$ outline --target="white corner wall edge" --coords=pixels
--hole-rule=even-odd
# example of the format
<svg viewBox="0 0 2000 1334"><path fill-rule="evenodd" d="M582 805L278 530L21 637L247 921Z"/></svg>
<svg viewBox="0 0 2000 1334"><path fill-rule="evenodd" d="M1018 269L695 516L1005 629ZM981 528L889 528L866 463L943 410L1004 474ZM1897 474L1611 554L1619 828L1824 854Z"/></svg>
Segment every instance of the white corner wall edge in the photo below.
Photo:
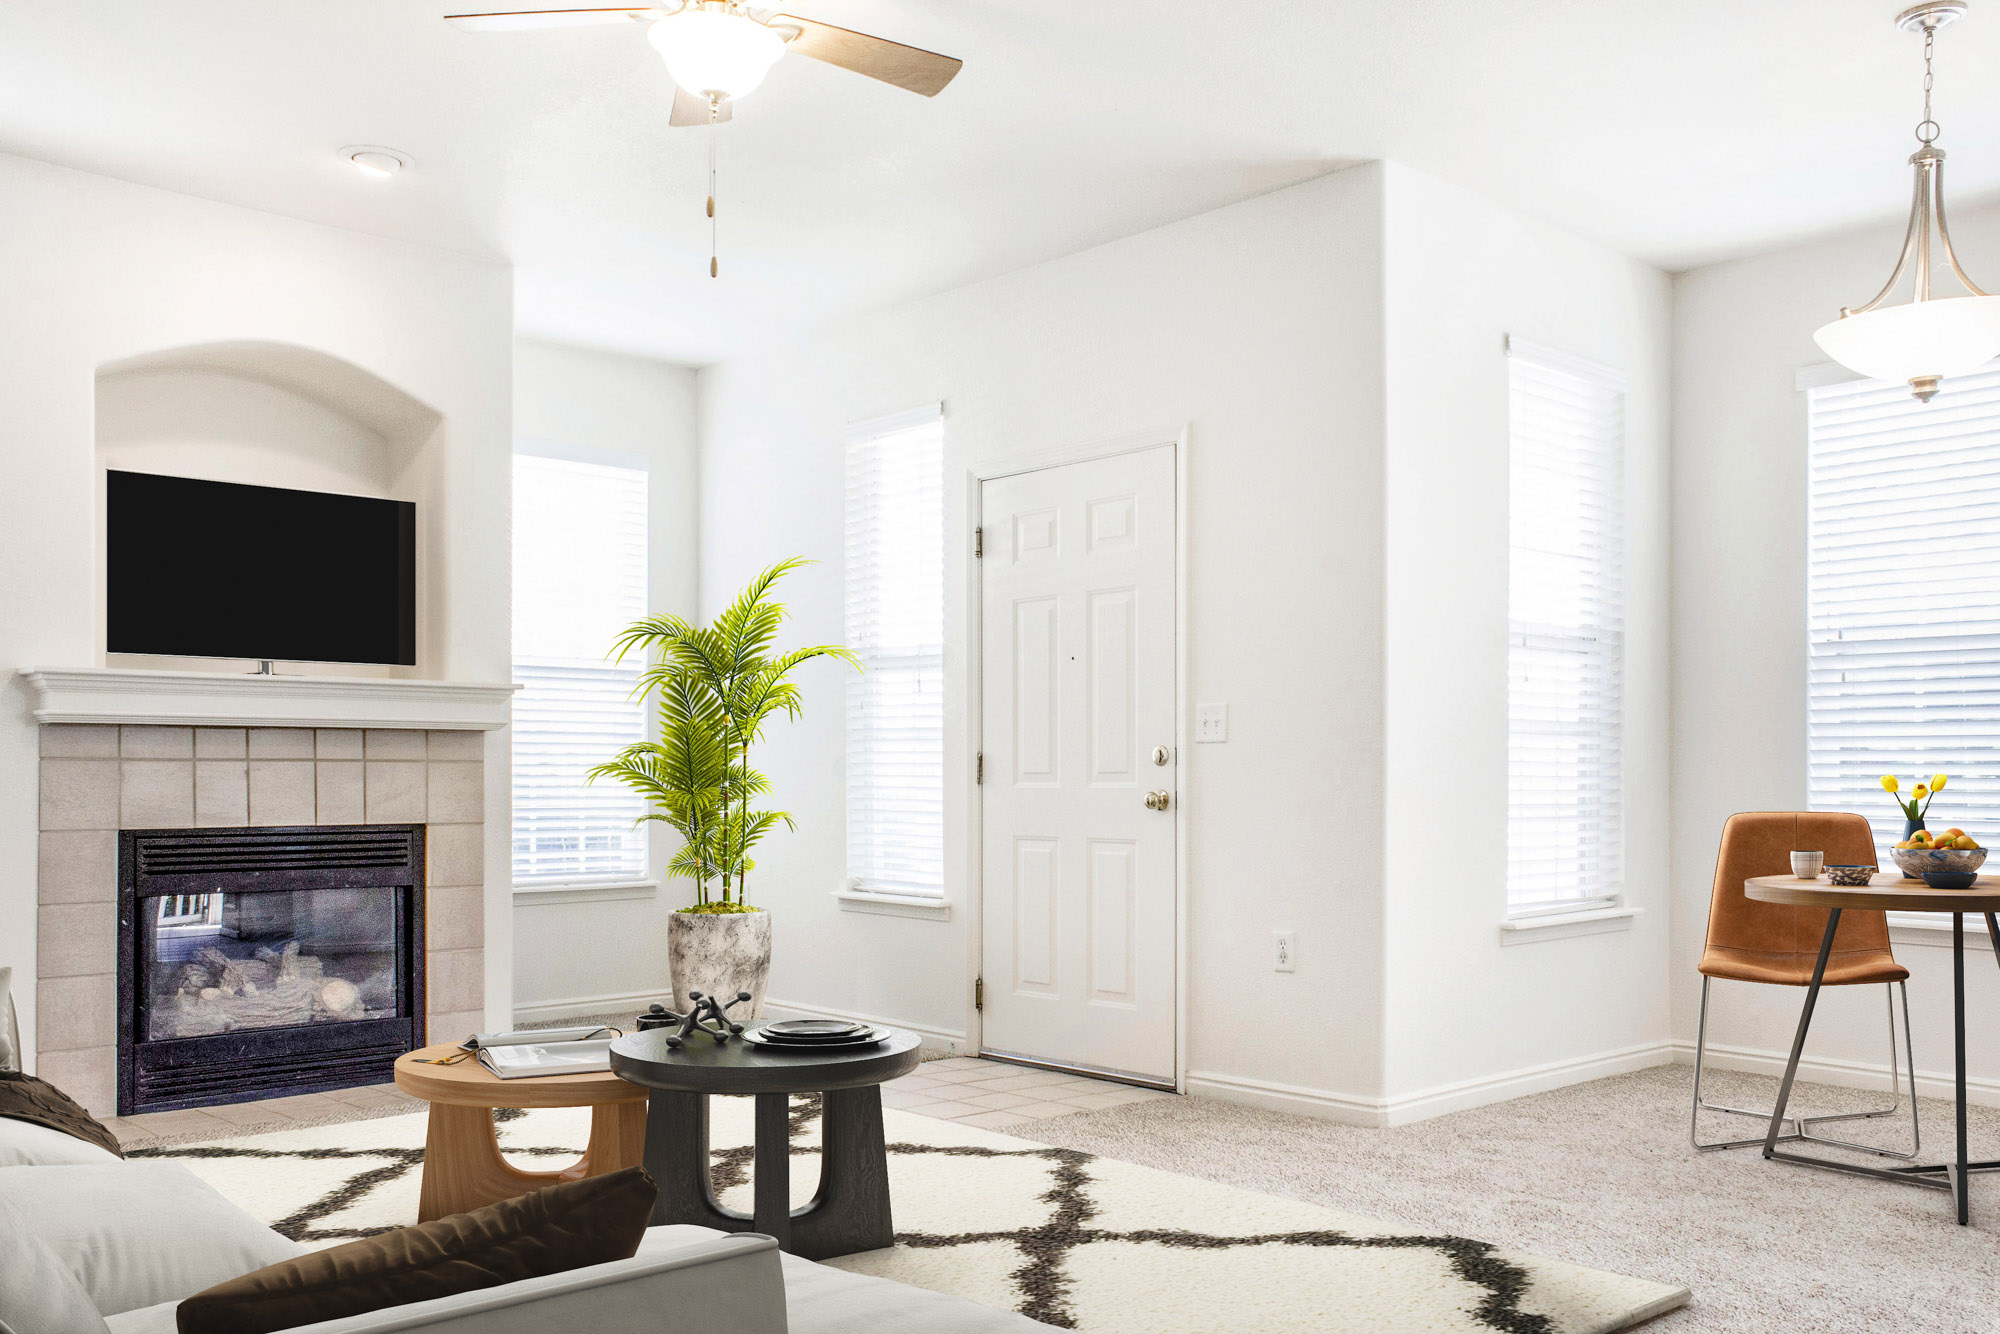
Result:
<svg viewBox="0 0 2000 1334"><path fill-rule="evenodd" d="M1367 1098L1204 1071L1188 1071L1186 1092L1282 1112L1317 1117L1352 1125L1380 1128L1409 1124L1453 1112L1674 1062L1674 1045L1662 1040L1441 1086L1393 1098Z"/></svg>
<svg viewBox="0 0 2000 1334"><path fill-rule="evenodd" d="M29 690L34 720L46 724L94 724L495 730L509 726L514 685L374 678L172 672L125 669L29 667L18 671Z"/></svg>
<svg viewBox="0 0 2000 1334"><path fill-rule="evenodd" d="M1798 1077L1809 1083L1885 1091L1890 1088L1888 1066L1855 1061L1807 1056L1801 1059ZM1707 1044L1705 1067L1780 1077L1789 1053L1712 1043ZM1919 1069L1916 1074L1918 1096L1950 1101L1955 1097L1953 1074ZM2000 1080L1968 1077L1967 1104L1993 1107L2000 1106ZM1693 1064L1694 1043L1678 1039L1673 1045L1675 1064Z"/></svg>

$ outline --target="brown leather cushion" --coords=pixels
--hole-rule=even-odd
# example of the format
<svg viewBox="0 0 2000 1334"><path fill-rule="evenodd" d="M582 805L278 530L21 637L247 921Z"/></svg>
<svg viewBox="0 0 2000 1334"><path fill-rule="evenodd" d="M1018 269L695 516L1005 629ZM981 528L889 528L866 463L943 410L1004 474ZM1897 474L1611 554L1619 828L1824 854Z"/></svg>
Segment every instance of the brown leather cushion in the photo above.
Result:
<svg viewBox="0 0 2000 1334"><path fill-rule="evenodd" d="M122 1146L110 1131L58 1088L42 1079L16 1071L0 1071L0 1116L37 1124L63 1132L123 1158Z"/></svg>
<svg viewBox="0 0 2000 1334"><path fill-rule="evenodd" d="M1791 875L1791 850L1821 851L1827 864L1876 864L1873 830L1860 814L1820 812L1752 812L1733 815L1726 824L1717 859L1706 938L1699 971L1708 977L1798 986L1809 984L1828 917L1827 909L1774 904L1748 898L1744 886L1747 878ZM1878 910L1843 910L1823 984L1840 985L1904 980L1909 973L1892 958L1885 913Z"/></svg>
<svg viewBox="0 0 2000 1334"><path fill-rule="evenodd" d="M175 1315L180 1334L263 1334L386 1308L459 1294L544 1275L630 1258L644 1235L657 1195L655 1184L641 1167L547 1187L480 1209L300 1256L209 1288L182 1301Z"/></svg>

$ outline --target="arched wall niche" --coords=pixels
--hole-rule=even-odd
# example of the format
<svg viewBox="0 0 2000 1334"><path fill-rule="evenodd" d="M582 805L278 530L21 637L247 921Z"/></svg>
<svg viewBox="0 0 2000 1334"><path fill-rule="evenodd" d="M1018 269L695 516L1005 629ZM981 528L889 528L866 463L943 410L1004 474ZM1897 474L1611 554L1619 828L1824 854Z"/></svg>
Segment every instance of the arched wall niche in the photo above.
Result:
<svg viewBox="0 0 2000 1334"><path fill-rule="evenodd" d="M443 416L405 391L347 360L302 346L245 341L162 350L108 363L98 369L95 382L95 441L98 580L96 644L106 666L182 670L243 671L242 661L105 653L104 588L105 473L115 469L416 502L418 661L414 667L327 663L283 664L280 670L332 675L423 677L435 657L436 634L428 613L443 602L433 584L440 563L434 557L442 479ZM216 574L226 596L227 571Z"/></svg>

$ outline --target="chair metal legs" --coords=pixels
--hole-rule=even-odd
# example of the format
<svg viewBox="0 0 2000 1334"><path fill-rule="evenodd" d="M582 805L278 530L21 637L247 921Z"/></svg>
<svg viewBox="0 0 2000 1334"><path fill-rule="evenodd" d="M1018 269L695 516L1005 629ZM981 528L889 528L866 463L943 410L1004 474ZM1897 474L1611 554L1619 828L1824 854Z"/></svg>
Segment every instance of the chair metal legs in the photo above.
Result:
<svg viewBox="0 0 2000 1334"><path fill-rule="evenodd" d="M1786 1116L1787 1130L1775 1137L1781 1141L1798 1140L1852 1149L1900 1159L1915 1158L1921 1143L1917 1111L1914 1065L1906 983L1885 984L1889 1027L1891 1084L1895 1100L1889 1107L1856 1112L1806 1117ZM1901 1111L1903 1086L1900 1081L1895 1025L1898 987L1902 998L1905 1067L1912 1125L1912 1145L1905 1151L1841 1140L1812 1133L1812 1127L1821 1123L1889 1117ZM1750 1117L1768 1125L1772 1111L1735 1108L1704 1102L1701 1093L1710 984L1712 979L1704 975L1694 1068L1694 1087L1689 1136L1692 1147L1704 1152L1766 1144L1767 1134L1744 1139L1704 1142L1698 1136L1698 1117L1703 1111Z"/></svg>

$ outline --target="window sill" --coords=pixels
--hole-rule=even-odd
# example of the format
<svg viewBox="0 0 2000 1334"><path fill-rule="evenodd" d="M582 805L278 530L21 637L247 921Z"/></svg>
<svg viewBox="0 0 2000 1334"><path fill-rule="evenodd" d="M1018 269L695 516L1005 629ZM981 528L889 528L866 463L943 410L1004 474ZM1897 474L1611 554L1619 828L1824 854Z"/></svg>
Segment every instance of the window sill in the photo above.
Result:
<svg viewBox="0 0 2000 1334"><path fill-rule="evenodd" d="M842 889L834 894L841 911L940 921L948 921L952 915L952 904L946 899L920 896L888 894L854 889Z"/></svg>
<svg viewBox="0 0 2000 1334"><path fill-rule="evenodd" d="M1512 918L1502 922L1499 929L1501 945L1511 946L1572 937L1628 930L1641 910L1623 905L1611 905L1572 912L1558 912Z"/></svg>
<svg viewBox="0 0 2000 1334"><path fill-rule="evenodd" d="M547 885L516 885L513 890L513 902L518 905L528 905L647 899L657 896L659 883L649 881L624 881Z"/></svg>

